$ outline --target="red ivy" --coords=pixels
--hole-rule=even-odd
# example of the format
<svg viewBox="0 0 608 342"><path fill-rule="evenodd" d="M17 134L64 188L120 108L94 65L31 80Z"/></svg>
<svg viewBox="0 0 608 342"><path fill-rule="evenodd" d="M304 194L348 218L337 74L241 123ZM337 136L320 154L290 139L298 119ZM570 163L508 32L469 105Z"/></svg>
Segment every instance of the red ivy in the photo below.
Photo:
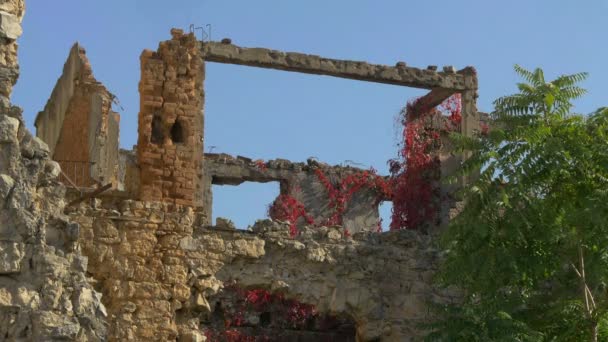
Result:
<svg viewBox="0 0 608 342"><path fill-rule="evenodd" d="M234 285L227 285L223 290L232 292L236 297L236 308L223 312L226 315L224 329L220 330L208 329L204 331L208 341L251 342L268 341L271 339L267 336L251 336L247 335L235 328L241 326L245 323L243 318L246 312L252 310L259 313L267 311L271 309L278 313L284 318L284 322L288 324L290 329L303 329L311 318L318 316L318 312L313 305L302 303L293 299L286 299L282 293L274 294L264 289L258 289L246 290Z"/></svg>
<svg viewBox="0 0 608 342"><path fill-rule="evenodd" d="M440 164L437 152L440 146L440 132L429 124L431 116L442 114L447 116L446 130L453 130L459 127L461 119L461 101L460 94L455 94L449 98L436 108L432 108L420 102L422 98L409 102L402 114L401 121L403 125L403 143L399 155L399 159L389 161L391 177L393 206L392 218L390 229L418 229L424 224L433 221L439 208L439 190L436 186Z"/></svg>
<svg viewBox="0 0 608 342"><path fill-rule="evenodd" d="M274 220L288 221L290 225L290 236L295 237L298 232L296 223L300 217L304 218L308 224L313 224L314 220L308 215L304 206L302 203L290 195L282 194L268 207L268 216Z"/></svg>
<svg viewBox="0 0 608 342"><path fill-rule="evenodd" d="M329 207L333 209L332 215L324 222L315 223L313 218L308 214L304 205L292 196L285 194L280 195L268 208L268 214L270 218L283 221L289 221L290 225L290 233L292 237L297 235L298 232L296 223L302 216L309 225L342 225L343 221L343 217L347 204L356 193L365 187L375 189L378 194L378 202L385 198L390 198L392 191L391 187L388 181L377 175L376 170L372 169L366 171L349 174L345 177L341 179L339 184L335 185L331 182L321 169L317 168L314 172L322 185L324 186L328 193L329 203ZM345 237L351 236L349 231L344 232Z"/></svg>
<svg viewBox="0 0 608 342"><path fill-rule="evenodd" d="M321 169L317 168L315 173L320 182L325 188L328 194L329 202L329 207L333 209L333 213L324 224L329 225L342 225L344 212L345 212L347 203L351 200L355 193L365 187L375 189L378 194L377 202L373 205L377 205L382 199L391 197L392 191L390 184L384 178L377 175L376 170L372 168L362 172L352 173L341 179L339 183L335 185L331 182Z"/></svg>
<svg viewBox="0 0 608 342"><path fill-rule="evenodd" d="M319 181L327 191L329 206L332 210L331 216L316 225L342 225L344 213L349 202L356 192L365 187L374 189L378 192L377 204L385 198L393 201L392 219L390 225L390 230L403 229L417 229L426 223L432 223L439 209L439 189L437 185L440 167L438 152L441 145L440 129L431 127L430 120L434 115L442 115L446 117L444 130L449 131L458 130L462 119L461 94L454 94L438 106L433 108L421 98L409 102L401 114L402 132L403 142L397 158L389 161L390 177L389 181L377 175L375 169L349 174L336 184L332 183L324 172L319 168L313 170ZM302 203L289 195L280 195L269 208L269 216L274 219L290 222L290 232L293 237L297 235L296 221L302 216L308 224L315 224ZM481 125L481 134L488 134L488 126ZM377 232L382 232L382 220L378 221ZM267 167L260 161L255 161L260 169ZM345 230L344 236L350 236L349 232Z"/></svg>
<svg viewBox="0 0 608 342"><path fill-rule="evenodd" d="M267 170L267 168L266 163L262 160L255 160L254 163L255 167L261 171L263 172Z"/></svg>

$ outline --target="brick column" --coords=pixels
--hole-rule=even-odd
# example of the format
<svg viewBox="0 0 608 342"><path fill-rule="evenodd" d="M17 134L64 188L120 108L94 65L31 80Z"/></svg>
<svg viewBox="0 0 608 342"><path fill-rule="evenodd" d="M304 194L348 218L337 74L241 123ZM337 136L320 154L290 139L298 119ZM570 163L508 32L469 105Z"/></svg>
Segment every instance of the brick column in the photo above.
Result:
<svg viewBox="0 0 608 342"><path fill-rule="evenodd" d="M184 35L182 30L172 29L172 40L160 43L157 53L145 49L141 56L140 106L137 153L140 170L140 199L144 201L159 201L185 205L199 205L200 196L195 195L201 191L203 147L203 90L204 66L200 52L200 44L193 34Z"/></svg>

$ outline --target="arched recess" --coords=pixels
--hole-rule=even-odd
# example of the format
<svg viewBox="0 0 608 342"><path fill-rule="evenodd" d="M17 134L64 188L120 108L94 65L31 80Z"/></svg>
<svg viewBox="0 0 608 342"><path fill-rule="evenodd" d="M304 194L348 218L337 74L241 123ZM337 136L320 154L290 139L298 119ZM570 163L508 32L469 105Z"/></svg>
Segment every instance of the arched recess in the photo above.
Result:
<svg viewBox="0 0 608 342"><path fill-rule="evenodd" d="M199 329L204 332L207 337L214 341L227 339L246 340L253 337L260 340L277 341L324 341L357 342L355 321L345 313L332 314L326 311L320 311L313 305L301 302L290 297L288 293L261 288L244 288L235 283L223 288L216 294L208 298L210 312L199 319L200 325Z"/></svg>

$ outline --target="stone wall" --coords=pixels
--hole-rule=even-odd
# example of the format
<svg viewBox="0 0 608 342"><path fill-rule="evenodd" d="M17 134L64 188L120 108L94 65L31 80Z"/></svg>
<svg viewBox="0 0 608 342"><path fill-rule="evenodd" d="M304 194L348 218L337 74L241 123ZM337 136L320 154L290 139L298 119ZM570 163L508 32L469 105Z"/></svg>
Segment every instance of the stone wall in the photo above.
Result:
<svg viewBox="0 0 608 342"><path fill-rule="evenodd" d="M24 12L23 0L0 1L0 94L3 98L0 102L0 341L54 341L59 340L82 341L100 341L105 339L105 309L100 300L100 295L92 288L86 275L87 259L80 254L77 242L79 231L78 225L71 224L63 213L65 188L56 181L60 171L59 165L50 159L50 149L44 142L27 131L20 108L10 106L9 97L18 73L15 40L21 32L19 24Z"/></svg>
<svg viewBox="0 0 608 342"><path fill-rule="evenodd" d="M116 182L119 133L118 128L120 116L111 109L114 97L106 88L95 79L84 49L76 43L70 51L62 73L43 111L39 112L35 121L38 136L49 145L53 159L60 163L66 176L78 186L88 187L96 183L103 183Z"/></svg>
<svg viewBox="0 0 608 342"><path fill-rule="evenodd" d="M139 86L140 95L139 134L137 149L138 162L140 169L140 199L147 201L163 201L186 205L197 205L197 194L201 193L203 137L203 109L204 96L203 91L204 65L200 56L200 47L193 34L184 35L181 30L173 29L173 40L161 42L157 52L146 50L141 54L141 66L142 74Z"/></svg>
<svg viewBox="0 0 608 342"><path fill-rule="evenodd" d="M344 214L344 226L307 226L301 223L296 237L291 235L289 222L260 220L247 232L211 224L212 185L238 185L245 181L278 182L282 193L295 196L318 222L330 216L326 190L313 172L320 169L333 182L362 170L345 167L332 167L313 160L297 164L281 159L264 162L225 155L203 154L204 62L232 63L431 89L427 102L436 103L456 92L463 93L463 120L461 131L471 135L478 126L475 106L477 79L473 69L413 69L400 62L394 67L263 49L240 48L229 43L197 42L194 35L173 29L171 40L160 43L157 52L144 51L141 56L140 106L138 146L132 151L118 151L118 118L111 110L112 96L93 77L83 49L75 45L48 103L35 122L40 137L48 141L51 148L25 130L19 109L6 107L0 113L0 334L11 340L137 340L198 342L231 324L233 334L269 334L275 340L413 341L421 336L420 323L432 321L429 304L454 300L457 294L440 291L431 284L440 256L429 235L413 231L373 233L378 221L378 194L367 188L356 193ZM61 168L48 157L96 163L89 175L104 180L108 168L124 185L66 210L69 216L64 216L65 190L57 180ZM261 312L249 311L235 323L226 315L245 301L233 292L233 288L263 290L317 311L304 325L290 326L280 315L282 308ZM23 8L22 1L0 1L1 30L0 49L7 63L0 65L0 95L9 94L17 71L14 38ZM457 167L460 156L444 151L433 151L441 154L443 175ZM440 224L447 222L454 200L442 208ZM323 317L329 317L338 323L323 327ZM444 191L439 201L450 194Z"/></svg>
<svg viewBox="0 0 608 342"><path fill-rule="evenodd" d="M297 163L282 159L271 160L266 162L260 161L254 161L245 157L235 157L225 154L215 154L205 153L203 185L203 208L206 217L210 220L212 216L213 197L212 185L223 185L234 186L247 182L277 182L280 187L281 194L288 194L302 203L315 222L325 222L331 217L333 210L329 205L329 194L314 172L318 169L336 184L346 176L365 171L354 167L331 166L311 159L304 163ZM388 200L375 190L368 187L364 187L355 193L352 199L347 203L343 218L343 226L353 233L361 231L374 231L378 229L379 219L378 206L381 200ZM305 224L304 220L298 224ZM207 224L212 225L209 220Z"/></svg>
<svg viewBox="0 0 608 342"><path fill-rule="evenodd" d="M69 222L63 213L65 188L57 180L60 170L59 165L49 158L50 152L46 144L26 131L19 109L15 107L8 112L0 111L0 336L8 341L48 341L52 340L99 341L105 338L105 309L100 300L100 294L93 290L86 275L87 259L80 254L77 242L80 227Z"/></svg>
<svg viewBox="0 0 608 342"><path fill-rule="evenodd" d="M340 227L305 227L297 238L290 237L288 224L266 220L258 221L251 232L239 231L203 225L204 215L186 207L165 203L152 203L127 200L118 203L97 201L95 207L82 206L72 211L69 216L82 227L79 239L83 252L89 257L89 269L103 295L102 299L108 310L110 325L110 340L202 341L219 306L230 306L225 292L227 285L235 284L243 288L262 288L314 306L319 313L347 317L356 324L356 334L359 341L409 341L420 335L419 323L430 320L428 302L451 300L450 296L437 290L430 285L438 258L438 251L433 248L430 237L413 231L401 231L381 234L364 232L347 238ZM254 328L260 321L253 319L240 328Z"/></svg>

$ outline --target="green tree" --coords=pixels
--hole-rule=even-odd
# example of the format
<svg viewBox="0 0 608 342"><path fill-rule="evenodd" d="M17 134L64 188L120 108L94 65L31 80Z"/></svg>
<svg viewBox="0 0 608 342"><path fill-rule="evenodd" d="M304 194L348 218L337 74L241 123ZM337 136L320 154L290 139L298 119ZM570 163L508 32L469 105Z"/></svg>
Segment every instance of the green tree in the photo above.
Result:
<svg viewBox="0 0 608 342"><path fill-rule="evenodd" d="M587 77L585 73L563 76L546 83L542 69L530 71L515 65L515 70L526 82L518 84L519 93L497 99L492 117L492 130L474 137L454 135L454 141L461 150L470 152L471 157L464 163L462 174L475 174L475 180L463 190L464 208L442 236L441 243L446 252L445 261L438 275L439 284L462 290L462 301L440 307L441 320L431 325L427 340L461 341L608 341L608 109L602 108L587 116L571 114L572 102L586 93L576 85Z"/></svg>

